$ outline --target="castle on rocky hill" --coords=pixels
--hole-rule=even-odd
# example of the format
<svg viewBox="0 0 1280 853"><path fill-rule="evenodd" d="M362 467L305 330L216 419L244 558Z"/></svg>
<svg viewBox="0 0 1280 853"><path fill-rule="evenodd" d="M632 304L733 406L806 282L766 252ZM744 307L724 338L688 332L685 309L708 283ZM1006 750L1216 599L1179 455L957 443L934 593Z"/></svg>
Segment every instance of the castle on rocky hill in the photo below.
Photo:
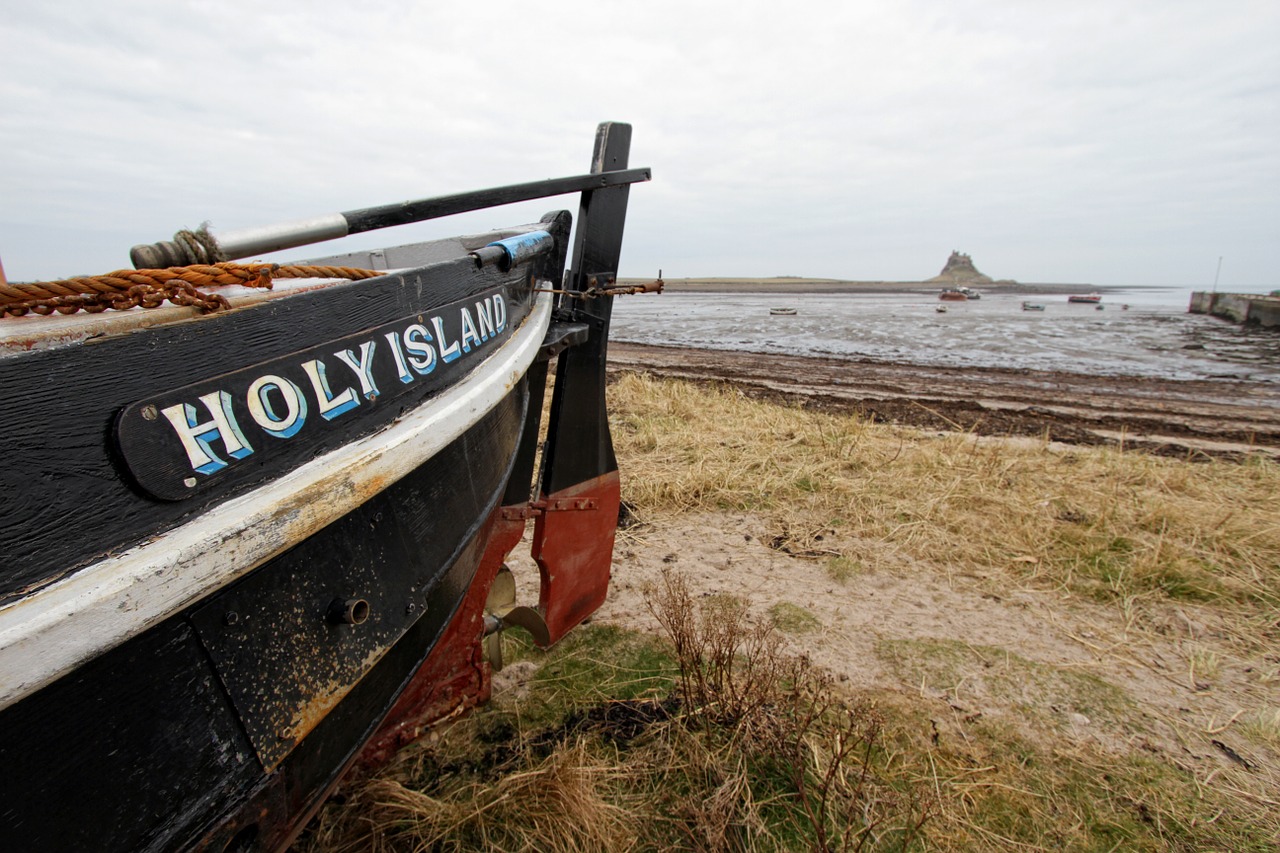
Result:
<svg viewBox="0 0 1280 853"><path fill-rule="evenodd" d="M932 283L957 284L993 284L993 279L979 272L974 265L970 256L953 250L940 274L925 281Z"/></svg>

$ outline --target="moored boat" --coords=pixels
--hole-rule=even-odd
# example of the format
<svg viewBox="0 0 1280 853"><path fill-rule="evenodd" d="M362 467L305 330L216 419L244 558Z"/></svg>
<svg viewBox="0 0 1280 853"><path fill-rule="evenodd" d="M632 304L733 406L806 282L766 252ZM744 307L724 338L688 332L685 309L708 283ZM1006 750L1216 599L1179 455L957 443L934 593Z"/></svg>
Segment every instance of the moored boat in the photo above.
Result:
<svg viewBox="0 0 1280 853"><path fill-rule="evenodd" d="M1096 304L1100 303L1102 299L1101 295L1097 293L1092 293L1088 294L1078 294L1068 295L1068 303Z"/></svg>
<svg viewBox="0 0 1280 853"><path fill-rule="evenodd" d="M647 169L628 169L629 125L600 126L590 174L330 215L305 225L227 234L180 232L174 241L134 248L134 259L185 267L41 286L0 286L0 364L1 424L10 452L0 476L5 507L0 595L0 770L8 782L0 816L6 847L31 850L272 850L286 846L347 770L377 765L432 721L487 699L490 673L483 635L519 623L542 645L554 643L603 603L621 492L604 405L604 363L630 183L649 179ZM365 230L537 198L581 192L577 223L567 210L493 233L328 257L292 265L213 263L219 256L246 257ZM491 606L490 591L530 521L541 588L537 604ZM552 359L557 378L538 462L543 396ZM219 275L248 284L213 292Z"/></svg>
<svg viewBox="0 0 1280 853"><path fill-rule="evenodd" d="M961 290L952 288L948 288L941 291L938 298L943 301L967 301L969 297Z"/></svg>
<svg viewBox="0 0 1280 853"><path fill-rule="evenodd" d="M1021 305L1022 311L1045 311L1045 305L1041 303L1037 303L1028 301L1023 301Z"/></svg>
<svg viewBox="0 0 1280 853"><path fill-rule="evenodd" d="M797 314L797 309L793 307L776 307L770 309L770 314L776 316L793 316Z"/></svg>

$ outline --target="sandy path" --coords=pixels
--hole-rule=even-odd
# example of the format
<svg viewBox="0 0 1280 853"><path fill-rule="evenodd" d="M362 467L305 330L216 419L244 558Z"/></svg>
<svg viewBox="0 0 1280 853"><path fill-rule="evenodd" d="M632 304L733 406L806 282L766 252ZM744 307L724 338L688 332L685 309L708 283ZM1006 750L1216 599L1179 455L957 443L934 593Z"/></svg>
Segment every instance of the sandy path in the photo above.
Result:
<svg viewBox="0 0 1280 853"><path fill-rule="evenodd" d="M1027 737L1093 744L1106 751L1155 753L1207 779L1224 772L1271 799L1280 795L1280 766L1234 726L1274 707L1278 693L1270 677L1280 662L1257 650L1243 653L1210 608L1150 602L1129 610L1048 589L1013 584L1001 571L984 576L953 572L943 563L893 565L835 581L822 560L790 555L768 547L765 521L747 514L705 513L642 524L619 533L609 598L595 620L660 633L646 603L646 589L660 582L664 571L680 572L694 596L732 595L748 603L755 619L768 619L780 606L800 608L816 620L810 627L786 632L789 646L851 687L908 692L929 704L936 725L963 738L964 728L983 716L1019 728ZM1195 675L1194 662L1211 655L1220 664L1211 675ZM1253 764L1246 773L1222 747Z"/></svg>

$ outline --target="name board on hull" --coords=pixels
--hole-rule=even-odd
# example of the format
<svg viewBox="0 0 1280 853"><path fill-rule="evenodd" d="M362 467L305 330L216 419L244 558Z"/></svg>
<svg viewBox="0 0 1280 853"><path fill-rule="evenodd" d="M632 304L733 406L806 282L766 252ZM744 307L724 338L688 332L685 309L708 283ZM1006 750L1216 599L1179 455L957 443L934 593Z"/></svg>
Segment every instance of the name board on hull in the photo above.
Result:
<svg viewBox="0 0 1280 853"><path fill-rule="evenodd" d="M405 406L412 406L466 374L510 334L507 302L500 287L481 294L248 367L130 404L117 418L116 442L129 473L148 494L164 500L183 500L226 485L281 473L385 424ZM281 328L279 336L286 340L290 330Z"/></svg>

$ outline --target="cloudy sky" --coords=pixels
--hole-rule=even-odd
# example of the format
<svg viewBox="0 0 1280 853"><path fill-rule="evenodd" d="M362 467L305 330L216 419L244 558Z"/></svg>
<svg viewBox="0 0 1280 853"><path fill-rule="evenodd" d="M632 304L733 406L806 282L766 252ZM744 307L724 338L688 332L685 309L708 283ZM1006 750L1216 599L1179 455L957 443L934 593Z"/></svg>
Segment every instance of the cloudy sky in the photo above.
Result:
<svg viewBox="0 0 1280 853"><path fill-rule="evenodd" d="M952 248L970 253L983 273L1026 281L1208 286L1222 260L1220 289L1280 287L1280 4L1272 0L1072 0L1068 2L960 0L734 2L559 0L554 3L309 0L0 0L0 257L12 281L101 272L127 265L127 249L208 220L215 232L587 170L596 123L614 119L634 124L632 166L652 166L655 181L633 188L622 270L624 275L709 276L807 275L857 279L916 280L937 274ZM368 246L533 220L557 204L545 201L357 238Z"/></svg>

